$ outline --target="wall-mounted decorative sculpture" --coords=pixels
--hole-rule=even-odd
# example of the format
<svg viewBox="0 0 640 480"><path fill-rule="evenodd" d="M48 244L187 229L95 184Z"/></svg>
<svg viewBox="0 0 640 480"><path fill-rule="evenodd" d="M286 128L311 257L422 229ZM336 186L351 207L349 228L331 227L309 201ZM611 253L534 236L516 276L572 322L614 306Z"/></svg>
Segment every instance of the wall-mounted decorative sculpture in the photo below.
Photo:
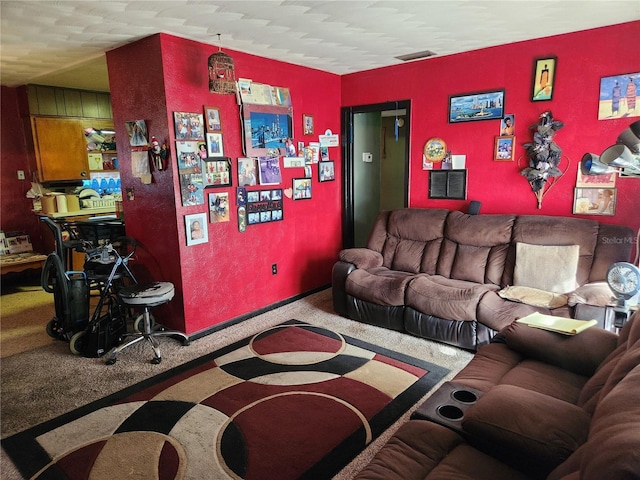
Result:
<svg viewBox="0 0 640 480"><path fill-rule="evenodd" d="M226 94L236 94L236 83L234 61L229 55L221 51L221 47L219 47L219 51L209 56L208 61L209 83L209 90L211 93ZM218 40L220 40L220 34L218 34Z"/></svg>
<svg viewBox="0 0 640 480"><path fill-rule="evenodd" d="M543 198L569 168L567 156L567 165L563 172L560 168L560 164L563 157L561 148L553 140L555 133L564 126L563 122L553 119L551 110L540 114L539 122L531 127L534 131L533 142L524 144L529 161L529 166L521 170L521 175L525 176L531 187L537 199L537 208L541 208Z"/></svg>

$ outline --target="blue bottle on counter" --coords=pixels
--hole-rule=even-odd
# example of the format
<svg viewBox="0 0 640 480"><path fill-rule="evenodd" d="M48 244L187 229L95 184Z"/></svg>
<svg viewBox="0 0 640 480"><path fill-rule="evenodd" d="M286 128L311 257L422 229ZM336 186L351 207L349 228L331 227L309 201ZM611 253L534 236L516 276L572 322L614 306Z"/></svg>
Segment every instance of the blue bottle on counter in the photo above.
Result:
<svg viewBox="0 0 640 480"><path fill-rule="evenodd" d="M116 183L114 179L112 178L110 178L108 182L107 192L110 194L116 193Z"/></svg>
<svg viewBox="0 0 640 480"><path fill-rule="evenodd" d="M101 195L109 193L108 188L108 184L106 179L104 178L102 178L100 182L100 190L99 192Z"/></svg>
<svg viewBox="0 0 640 480"><path fill-rule="evenodd" d="M98 180L95 178L94 178L91 183L91 188L100 194L100 186Z"/></svg>

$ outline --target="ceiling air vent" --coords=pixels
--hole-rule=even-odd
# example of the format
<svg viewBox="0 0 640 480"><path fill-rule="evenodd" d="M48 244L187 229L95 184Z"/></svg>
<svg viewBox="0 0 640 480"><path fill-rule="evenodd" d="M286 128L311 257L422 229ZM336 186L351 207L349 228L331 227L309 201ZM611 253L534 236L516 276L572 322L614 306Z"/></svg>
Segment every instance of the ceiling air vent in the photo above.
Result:
<svg viewBox="0 0 640 480"><path fill-rule="evenodd" d="M435 52L428 50L424 50L426 51L422 51L395 57L395 58L400 60L403 61L408 61L426 58L437 55Z"/></svg>

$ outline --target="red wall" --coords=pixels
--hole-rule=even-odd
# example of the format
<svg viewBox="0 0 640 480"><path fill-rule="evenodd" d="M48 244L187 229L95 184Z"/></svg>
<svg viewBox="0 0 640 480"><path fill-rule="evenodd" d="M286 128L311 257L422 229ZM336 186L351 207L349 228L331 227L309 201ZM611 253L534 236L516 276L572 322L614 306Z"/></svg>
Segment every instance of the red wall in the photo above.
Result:
<svg viewBox="0 0 640 480"><path fill-rule="evenodd" d="M506 45L342 76L342 106L364 105L403 99L411 99L410 182L410 205L414 207L440 207L465 210L469 200L481 200L483 213L508 213L571 216L578 163L586 152L600 153L615 142L618 134L639 118L608 120L597 120L600 77L640 71L640 51L637 47L640 36L640 21L620 25ZM532 140L531 126L544 111L551 110L555 119L565 122L565 127L557 132L555 139L570 161L567 173L543 200L542 209L538 211L535 197L516 162L493 162L494 139L499 133L500 120L448 124L448 96L503 88L507 91L505 96L506 112L516 114L516 159L521 156L526 160L523 144ZM428 200L428 172L422 169L422 152L425 142L432 137L442 137L453 154L467 154L468 184L468 201ZM637 230L640 226L640 179L617 178L618 198L615 216L587 216L598 221L626 225ZM552 101L530 102L534 59L557 55L557 73ZM568 166L565 159L560 166Z"/></svg>
<svg viewBox="0 0 640 480"><path fill-rule="evenodd" d="M41 251L42 245L37 217L31 211L33 207L32 201L25 196L31 186L31 174L29 165L24 124L19 112L18 89L1 86L1 115L0 160L2 171L0 187L1 195L0 210L1 228L4 232L17 231L24 231L29 234L34 245L34 250ZM17 175L17 170L23 170L25 174L25 180L18 180Z"/></svg>
<svg viewBox="0 0 640 480"><path fill-rule="evenodd" d="M165 323L190 334L330 283L331 268L341 247L341 180L319 184L315 168L312 200L297 201L284 197L284 221L248 226L245 233L238 232L235 192L237 181L237 157L242 156L239 110L234 96L213 94L208 91L207 58L219 48L163 34L159 34L107 53L112 104L119 145L118 151L123 187L135 187L135 200L124 203L127 233L142 241L150 256L141 263L158 266L150 273L158 280L171 280L177 287L177 296L169 305L171 315L165 314ZM181 202L173 125L173 111L202 112L205 105L220 107L223 130L224 152L233 159L233 188L207 189L204 194L229 191L231 203L231 222L208 224L209 243L186 247L184 215L207 211L207 205L183 207ZM294 132L302 133L302 113L314 115L316 132L340 131L340 76L224 49L235 60L236 78L249 78L256 82L289 88L294 108ZM145 118L150 135L167 139L171 148L170 171L154 173L154 184L145 186L130 175L130 153L119 146L129 144L123 126L125 121ZM305 176L302 168L284 169L282 188L291 187L292 178ZM336 174L341 170L339 148L331 148L330 155L336 162ZM318 138L297 134L294 140L308 142ZM271 275L272 263L278 263L278 275Z"/></svg>

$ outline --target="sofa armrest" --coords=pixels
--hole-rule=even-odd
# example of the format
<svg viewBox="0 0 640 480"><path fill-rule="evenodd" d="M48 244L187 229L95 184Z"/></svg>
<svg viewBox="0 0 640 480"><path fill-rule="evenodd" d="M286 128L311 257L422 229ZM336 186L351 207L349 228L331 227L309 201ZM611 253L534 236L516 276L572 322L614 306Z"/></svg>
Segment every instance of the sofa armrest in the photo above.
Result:
<svg viewBox="0 0 640 480"><path fill-rule="evenodd" d="M491 389L466 411L461 425L470 438L471 443L478 448L522 470L539 474L544 476L565 460L581 445L587 441L591 417L583 410L577 406L550 396L512 385L500 385Z"/></svg>
<svg viewBox="0 0 640 480"><path fill-rule="evenodd" d="M348 263L352 263L358 268L367 269L383 266L383 257L379 252L365 248L351 248L340 251L339 256L339 260Z"/></svg>
<svg viewBox="0 0 640 480"><path fill-rule="evenodd" d="M580 375L591 377L604 359L617 347L618 336L614 333L595 327L590 328L576 335L565 335L527 326L527 325L514 322L501 331L501 337L509 348L523 355L564 369Z"/></svg>

